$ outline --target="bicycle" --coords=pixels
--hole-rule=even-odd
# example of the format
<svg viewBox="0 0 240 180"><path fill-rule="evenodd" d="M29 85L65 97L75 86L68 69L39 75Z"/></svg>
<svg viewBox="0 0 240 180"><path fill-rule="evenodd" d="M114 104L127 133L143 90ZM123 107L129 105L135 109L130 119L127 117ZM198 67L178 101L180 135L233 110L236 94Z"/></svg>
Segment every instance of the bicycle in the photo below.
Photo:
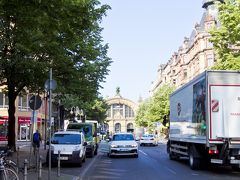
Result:
<svg viewBox="0 0 240 180"><path fill-rule="evenodd" d="M14 167L12 166L7 167L8 165L6 161L5 160L6 153L5 155L3 150L2 152L1 150L0 155L0 179L3 180L19 180L19 178L17 174L14 170L15 169L8 168L10 167Z"/></svg>

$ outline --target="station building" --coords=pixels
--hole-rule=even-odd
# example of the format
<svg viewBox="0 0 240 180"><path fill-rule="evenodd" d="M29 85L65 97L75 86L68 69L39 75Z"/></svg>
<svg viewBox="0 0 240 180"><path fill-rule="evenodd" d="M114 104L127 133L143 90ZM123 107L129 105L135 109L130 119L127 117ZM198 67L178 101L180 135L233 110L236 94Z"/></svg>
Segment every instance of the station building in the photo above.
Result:
<svg viewBox="0 0 240 180"><path fill-rule="evenodd" d="M135 118L136 112L138 105L132 101L128 99L124 98L118 93L114 97L106 99L107 104L109 105L109 109L107 111L107 117L106 121L105 128L110 134L110 135L117 132L132 132L134 133L136 129Z"/></svg>

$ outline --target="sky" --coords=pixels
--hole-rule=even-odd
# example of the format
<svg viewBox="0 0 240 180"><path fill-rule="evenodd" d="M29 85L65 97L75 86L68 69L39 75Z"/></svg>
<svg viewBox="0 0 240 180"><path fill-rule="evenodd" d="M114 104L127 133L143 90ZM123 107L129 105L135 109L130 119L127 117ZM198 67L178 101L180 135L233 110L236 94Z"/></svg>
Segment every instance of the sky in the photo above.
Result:
<svg viewBox="0 0 240 180"><path fill-rule="evenodd" d="M141 96L144 99L150 96L149 92L152 82L157 79L157 72L159 64L165 64L169 60L173 53L177 51L179 47L182 43L185 37L189 37L193 29L195 24L200 22L204 10L202 7L203 0L117 0L99 0L103 4L107 4L111 6L111 10L107 10L107 16L103 18L103 22L99 25L104 28L102 35L104 42L109 44L108 56L112 59L113 62L109 68L110 72L106 78L106 82L101 84L104 88L99 91L104 98L116 96L116 88L120 87L120 95L135 102L137 102Z"/></svg>

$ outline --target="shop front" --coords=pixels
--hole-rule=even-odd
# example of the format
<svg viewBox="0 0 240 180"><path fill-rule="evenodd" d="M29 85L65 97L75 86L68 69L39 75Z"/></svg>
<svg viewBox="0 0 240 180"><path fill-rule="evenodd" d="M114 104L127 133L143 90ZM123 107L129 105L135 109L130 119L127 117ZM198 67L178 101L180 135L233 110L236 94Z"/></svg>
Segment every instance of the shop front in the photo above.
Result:
<svg viewBox="0 0 240 180"><path fill-rule="evenodd" d="M29 117L19 116L18 119L18 140L21 141L30 141L31 137L30 136L31 132L31 128L32 124L31 121L31 117ZM40 128L41 124L41 118L37 118L37 128Z"/></svg>
<svg viewBox="0 0 240 180"><path fill-rule="evenodd" d="M8 129L7 131L8 127L8 117L1 117L0 122L0 141L6 141L7 139L7 133Z"/></svg>

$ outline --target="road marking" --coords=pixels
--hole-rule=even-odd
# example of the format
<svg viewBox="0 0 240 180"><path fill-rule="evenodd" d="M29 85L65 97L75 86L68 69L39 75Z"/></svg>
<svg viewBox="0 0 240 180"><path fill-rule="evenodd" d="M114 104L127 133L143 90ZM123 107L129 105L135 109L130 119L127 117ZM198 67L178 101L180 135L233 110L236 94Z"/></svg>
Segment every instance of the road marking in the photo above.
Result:
<svg viewBox="0 0 240 180"><path fill-rule="evenodd" d="M141 150L138 151L147 156L148 156L146 153Z"/></svg>
<svg viewBox="0 0 240 180"><path fill-rule="evenodd" d="M86 173L95 162L96 160L99 156L98 154L88 165L84 170L78 177L79 180L83 180Z"/></svg>
<svg viewBox="0 0 240 180"><path fill-rule="evenodd" d="M165 170L166 169L172 173L173 174L177 174L175 171L165 166Z"/></svg>

